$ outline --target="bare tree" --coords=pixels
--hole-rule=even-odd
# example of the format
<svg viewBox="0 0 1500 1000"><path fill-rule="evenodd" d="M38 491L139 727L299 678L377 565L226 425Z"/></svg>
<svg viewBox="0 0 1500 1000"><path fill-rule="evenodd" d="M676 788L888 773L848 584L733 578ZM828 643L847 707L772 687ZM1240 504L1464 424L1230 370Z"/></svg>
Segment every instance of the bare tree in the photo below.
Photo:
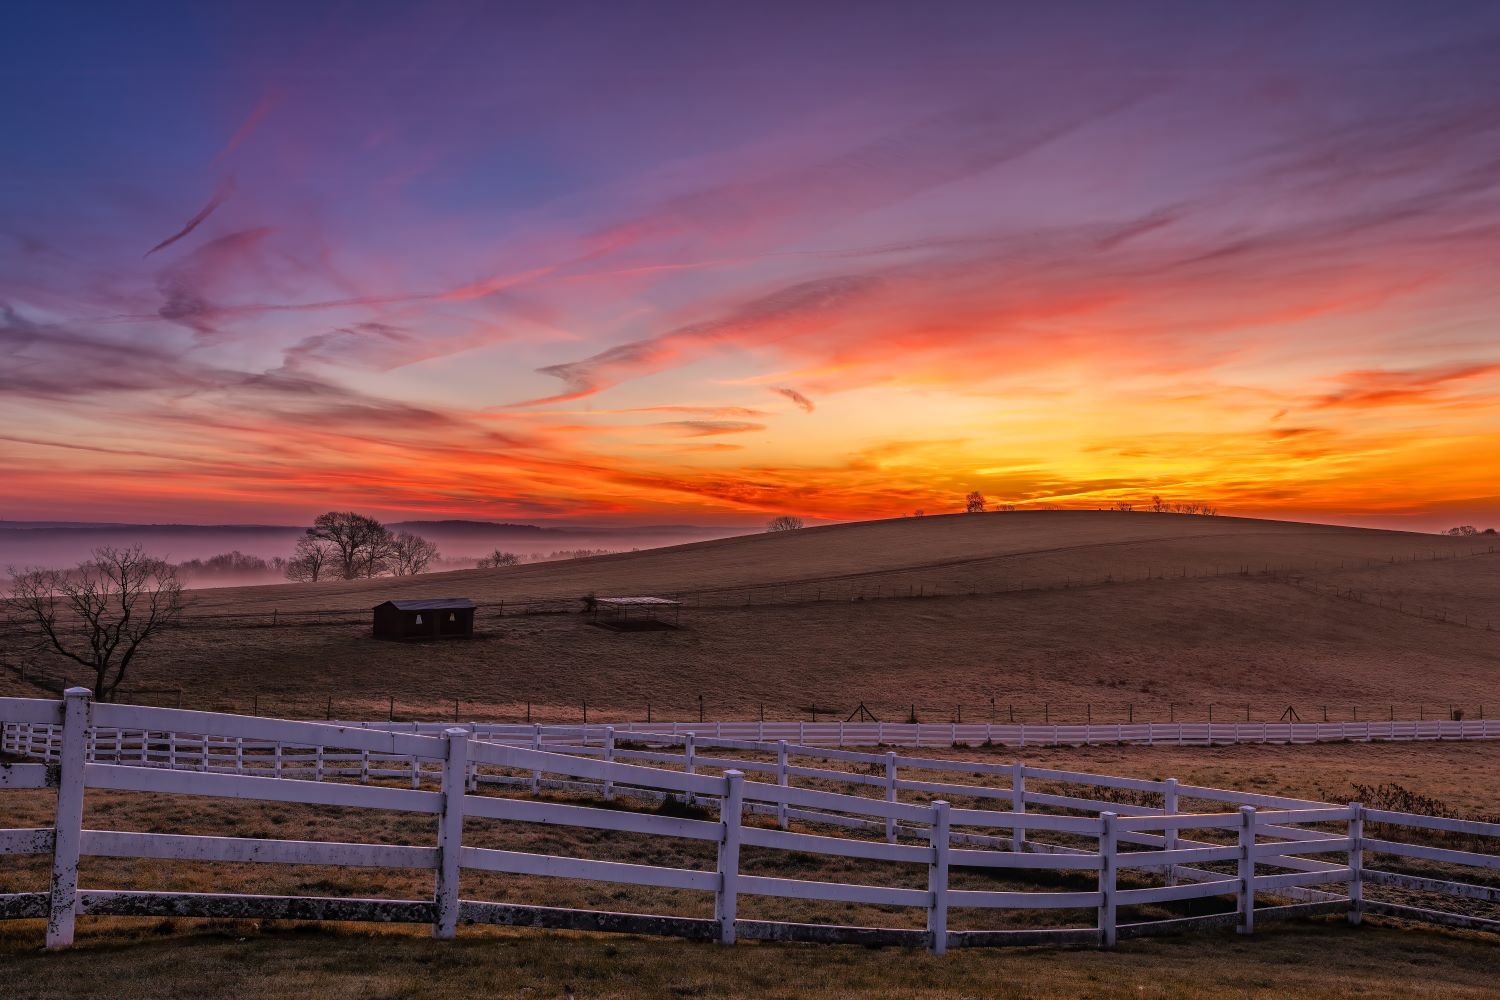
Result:
<svg viewBox="0 0 1500 1000"><path fill-rule="evenodd" d="M1446 534L1456 536L1470 536L1479 534L1478 530L1472 525L1461 525L1447 530Z"/></svg>
<svg viewBox="0 0 1500 1000"><path fill-rule="evenodd" d="M783 515L771 519L766 526L766 532L781 532L798 530L805 526L804 519L798 516L788 515Z"/></svg>
<svg viewBox="0 0 1500 1000"><path fill-rule="evenodd" d="M1134 510L1134 504L1128 501L1120 500L1114 503L1109 510L1129 512Z"/></svg>
<svg viewBox="0 0 1500 1000"><path fill-rule="evenodd" d="M296 544L292 558L286 564L286 578L295 582L317 582L328 574L336 551L332 543L305 535Z"/></svg>
<svg viewBox="0 0 1500 1000"><path fill-rule="evenodd" d="M334 567L345 580L379 575L387 569L386 561L390 557L393 537L390 531L377 520L354 512L331 511L318 516L307 532L309 538L330 542L335 551Z"/></svg>
<svg viewBox="0 0 1500 1000"><path fill-rule="evenodd" d="M93 695L101 701L110 701L142 647L179 620L183 606L181 585L174 567L136 546L128 548L99 547L74 570L11 569L12 622L36 632L38 649L72 661L94 672Z"/></svg>
<svg viewBox="0 0 1500 1000"><path fill-rule="evenodd" d="M478 561L477 568L482 569L491 569L517 565L521 562L520 555L496 549Z"/></svg>
<svg viewBox="0 0 1500 1000"><path fill-rule="evenodd" d="M425 572L428 566L439 553L436 544L413 533L401 532L393 537L387 562L392 573L397 576L414 575Z"/></svg>
<svg viewBox="0 0 1500 1000"><path fill-rule="evenodd" d="M979 491L973 491L967 494L965 510L969 513L984 512L986 508L986 499Z"/></svg>

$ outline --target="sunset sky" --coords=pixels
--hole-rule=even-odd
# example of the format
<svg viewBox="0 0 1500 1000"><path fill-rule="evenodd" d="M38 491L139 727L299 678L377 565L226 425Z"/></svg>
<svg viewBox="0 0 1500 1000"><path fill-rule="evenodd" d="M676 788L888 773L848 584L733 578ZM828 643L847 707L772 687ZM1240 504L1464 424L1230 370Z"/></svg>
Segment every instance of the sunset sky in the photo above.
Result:
<svg viewBox="0 0 1500 1000"><path fill-rule="evenodd" d="M1500 4L547 3L26 3L7 6L0 60L0 519L293 523L332 506L392 517L749 524L783 512L834 520L953 510L969 489L1021 506L1096 507L1152 494L1217 503L1222 512L1431 529L1500 519Z"/></svg>

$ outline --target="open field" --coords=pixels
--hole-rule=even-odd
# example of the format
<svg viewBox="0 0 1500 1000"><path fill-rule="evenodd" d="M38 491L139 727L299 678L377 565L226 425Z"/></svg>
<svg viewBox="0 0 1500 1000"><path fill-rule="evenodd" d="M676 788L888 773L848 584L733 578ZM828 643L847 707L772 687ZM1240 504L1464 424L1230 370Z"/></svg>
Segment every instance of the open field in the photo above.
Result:
<svg viewBox="0 0 1500 1000"><path fill-rule="evenodd" d="M718 946L625 937L604 941L571 934L477 933L454 942L434 942L415 931L225 925L187 929L166 922L152 927L100 927L84 931L75 950L54 956L36 953L33 935L20 928L0 929L0 962L9 970L8 990L18 1000L73 994L178 998L243 996L282 997L516 997L563 1000L570 985L577 1000L678 997L789 1000L806 997L979 998L1197 998L1492 997L1500 971L1500 949L1478 935L1432 931L1407 933L1388 925L1301 924L1265 929L1252 940L1177 938L1131 941L1112 951L984 950L943 956L831 946Z"/></svg>
<svg viewBox="0 0 1500 1000"><path fill-rule="evenodd" d="M774 718L845 717L861 702L888 721L902 721L914 705L923 721L985 720L993 710L1004 721L1205 718L1212 702L1220 719L1277 719L1290 704L1306 719L1445 713L1449 704L1500 712L1500 559L1492 541L1223 517L1059 511L911 518L739 538L582 560L418 577L193 592L189 623L141 661L128 686L146 689L139 700L170 704L181 687L185 705L298 716L379 717L426 718L459 717L517 720L578 721L586 701L593 721L642 718L696 720L701 696L705 718ZM368 636L368 608L386 597L464 595L481 602L481 639L435 645L379 643ZM681 631L618 635L592 626L577 613L497 615L499 603L551 598L572 609L588 593L687 593ZM10 695L42 693L10 672L0 684Z"/></svg>
<svg viewBox="0 0 1500 1000"><path fill-rule="evenodd" d="M695 718L703 694L706 717L801 716L814 704L842 716L860 701L894 722L914 703L926 721L948 720L961 704L969 721L1015 706L1017 722L1119 717L1129 704L1137 719L1201 717L1209 701L1228 717L1274 718L1290 703L1310 719L1326 704L1332 717L1458 703L1500 711L1500 634L1477 621L1500 598L1500 558L1481 540L1175 515L1041 512L915 519L745 538L587 560L398 580L194 592L188 627L169 636L133 679L148 701L174 703L168 689L184 688L186 706L305 716L385 717L394 697L401 717L461 716L504 719L578 720L585 698L593 720L642 718L648 701L659 718ZM1115 952L1012 950L945 955L780 945L709 948L676 942L468 928L448 951L411 929L347 927L305 933L286 925L191 921L133 922L85 919L76 952L44 958L33 954L41 929L30 921L0 927L2 963L20 970L21 995L51 995L64 980L102 990L125 979L154 997L244 993L404 996L491 993L544 997L664 996L1486 996L1500 970L1493 939L1426 928L1408 934L1377 918L1359 929L1332 922L1263 929L1249 942L1221 933L1124 944ZM1027 748L1027 763L1341 801L1356 798L1353 786L1395 783L1470 817L1500 812L1500 745L1412 743L1302 746ZM336 809L101 792L88 795L85 822L138 831L427 844L432 820ZM378 642L368 637L367 607L385 597L460 594L489 603L590 593L693 593L680 631L617 635L591 626L579 613L482 616L483 639L434 645ZM81 881L122 887L423 898L431 876L408 871L87 859ZM473 872L465 890L492 899L705 916L709 900L673 891ZM708 861L640 838L494 823L474 833L476 845L695 867ZM889 925L896 916L878 907L757 898L744 901L743 917ZM51 802L46 792L9 792L5 826L47 825ZM29 858L0 873L0 892L43 889L47 867ZM805 857L776 873L834 881L856 880L840 861ZM0 694L37 695L46 687L5 671ZM1015 751L971 747L951 755L1008 761ZM1005 911L993 911L982 926L1006 927Z"/></svg>

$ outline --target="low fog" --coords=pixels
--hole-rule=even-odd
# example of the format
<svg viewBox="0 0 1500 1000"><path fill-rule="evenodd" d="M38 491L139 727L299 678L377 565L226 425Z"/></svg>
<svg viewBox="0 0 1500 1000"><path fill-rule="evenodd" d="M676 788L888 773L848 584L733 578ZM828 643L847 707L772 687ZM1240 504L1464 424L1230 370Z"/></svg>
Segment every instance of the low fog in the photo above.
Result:
<svg viewBox="0 0 1500 1000"><path fill-rule="evenodd" d="M224 525L220 526L99 524L0 521L0 578L8 578L10 569L70 567L85 560L95 547L140 545L149 553L178 565L185 585L191 589L286 582L284 561L306 529L293 526ZM687 526L658 526L607 528L547 528L530 525L458 521L409 521L389 523L391 530L411 532L436 543L439 553L427 572L468 569L497 549L515 554L525 561L658 547L741 534L746 529Z"/></svg>

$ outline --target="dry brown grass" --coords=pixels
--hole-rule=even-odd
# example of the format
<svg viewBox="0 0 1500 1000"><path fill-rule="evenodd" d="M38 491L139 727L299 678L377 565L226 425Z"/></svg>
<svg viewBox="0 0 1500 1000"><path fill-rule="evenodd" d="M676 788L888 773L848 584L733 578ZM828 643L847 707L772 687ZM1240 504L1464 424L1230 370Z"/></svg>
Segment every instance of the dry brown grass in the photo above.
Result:
<svg viewBox="0 0 1500 1000"><path fill-rule="evenodd" d="M640 718L649 699L657 716L695 717L699 693L710 718L801 714L811 702L848 711L860 700L895 722L914 701L927 721L986 717L990 697L1035 723L1046 701L1055 720L1079 718L1091 702L1101 718L1133 701L1139 719L1201 714L1205 702L1274 719L1291 702L1308 718L1395 703L1495 702L1500 633L1415 617L1372 600L1433 603L1476 618L1500 596L1500 559L1474 540L1220 518L1064 512L912 519L745 538L591 560L393 581L197 592L197 614L343 610L354 616L386 596L465 594L480 600L783 585L985 592L1029 588L986 596L716 608L687 611L682 632L615 636L571 615L504 618L480 641L433 646L375 643L361 626L190 628L174 635L142 667L135 684L187 688L187 705L245 710L256 695L265 714L318 714L330 695L340 716L384 716L387 694L399 698L405 715L445 715L459 696L464 717L517 717L530 700L538 719L576 720L586 698L593 718ZM0 927L0 955L18 995L476 995L560 996L567 982L583 997L668 996L1490 996L1500 973L1500 951L1474 936L1320 924L1262 930L1251 942L1220 934L1128 944L1113 952L1020 950L948 955L785 946L701 947L676 942L468 928L457 945L429 943L420 929L319 929L84 919L79 950L50 957L32 953L41 933L33 921ZM1496 811L1500 746L1416 743L1224 748L1027 748L1028 763L1340 800L1356 785L1394 782L1473 814ZM136 830L430 844L431 819L269 804L91 792L85 824ZM214 866L86 859L83 885L421 898L430 893L430 873L262 865ZM707 916L706 896L580 882L474 874L464 877L466 897ZM469 843L660 864L709 867L706 847L514 825L473 823ZM748 851L745 868L813 878L920 885L919 871ZM743 898L742 916L914 927L919 915L905 911ZM4 826L48 825L50 796L20 791L3 797ZM35 858L0 867L0 892L43 888L46 868ZM957 918L953 926L1007 926L1001 913ZM11 674L0 679L0 694L43 694ZM1275 574L1233 575L1236 567L1280 569L1303 580L1302 590ZM973 747L953 756L1009 759L1015 751Z"/></svg>
<svg viewBox="0 0 1500 1000"><path fill-rule="evenodd" d="M1070 721L1121 718L1132 704L1136 719L1203 718L1211 701L1219 718L1275 719L1293 703L1304 719L1378 714L1444 711L1449 702L1499 711L1500 632L1430 620L1338 596L1327 588L1373 592L1478 618L1500 598L1500 559L1485 540L1227 518L1066 511L932 517L817 528L568 562L390 580L199 591L193 614L254 614L231 622L206 618L169 638L138 665L134 686L184 688L186 705L289 715L323 715L329 700L341 718L384 717L393 696L399 718L450 716L457 698L463 718L522 719L529 701L536 720L577 722L587 701L592 720L654 718L696 719L700 694L707 718L753 718L763 703L769 717L843 717L862 701L888 721L902 721L913 702L924 721L949 721L960 705L969 721L988 719L992 697L1000 719ZM804 594L853 586L881 592L1027 589L986 595L763 606L771 591L684 613L683 631L619 635L592 627L578 614L493 618L496 603L531 596L576 597L585 593L656 593L770 583L793 584ZM481 640L436 645L383 643L370 639L363 615L380 598L446 594L470 595L491 608ZM268 626L310 609L343 611L342 623ZM0 681L6 693L38 693L11 675ZM1300 577L1302 590L1264 568Z"/></svg>
<svg viewBox="0 0 1500 1000"><path fill-rule="evenodd" d="M1349 928L1330 922L1260 929L1251 940L1222 935L1127 942L1113 951L1021 949L956 952L940 957L911 952L831 946L743 945L724 947L625 937L602 939L575 935L466 930L458 942L433 942L421 930L264 928L242 924L183 930L167 925L85 929L77 949L63 954L38 954L25 932L0 927L0 962L8 971L7 992L17 1000L64 995L173 998L236 997L515 997L563 1000L568 986L578 999L702 997L732 1000L797 1000L804 997L973 998L1245 998L1492 997L1500 974L1500 948L1476 935L1437 932L1409 934L1388 926Z"/></svg>

